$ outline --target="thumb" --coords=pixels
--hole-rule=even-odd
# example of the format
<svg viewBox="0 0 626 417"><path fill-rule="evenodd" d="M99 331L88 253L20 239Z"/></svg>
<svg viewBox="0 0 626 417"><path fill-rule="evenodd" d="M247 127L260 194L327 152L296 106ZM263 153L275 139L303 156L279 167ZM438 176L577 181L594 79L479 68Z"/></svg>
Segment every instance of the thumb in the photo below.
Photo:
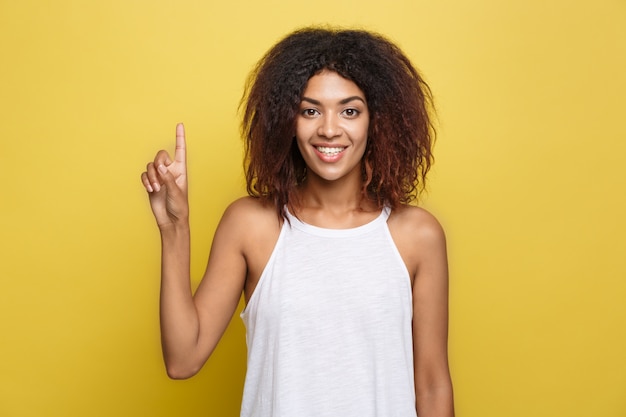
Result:
<svg viewBox="0 0 626 417"><path fill-rule="evenodd" d="M168 189L168 193L173 194L171 193L176 193L181 190L176 183L176 181L174 177L164 164L160 164L157 168L159 175L167 189Z"/></svg>

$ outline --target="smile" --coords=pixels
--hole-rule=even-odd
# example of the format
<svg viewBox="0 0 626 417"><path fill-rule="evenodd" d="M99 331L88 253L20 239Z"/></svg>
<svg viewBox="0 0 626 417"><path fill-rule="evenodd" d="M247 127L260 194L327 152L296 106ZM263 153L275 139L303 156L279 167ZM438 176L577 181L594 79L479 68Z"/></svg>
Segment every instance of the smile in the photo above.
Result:
<svg viewBox="0 0 626 417"><path fill-rule="evenodd" d="M333 156L338 154L345 150L345 147L330 147L316 146L317 151L327 156Z"/></svg>

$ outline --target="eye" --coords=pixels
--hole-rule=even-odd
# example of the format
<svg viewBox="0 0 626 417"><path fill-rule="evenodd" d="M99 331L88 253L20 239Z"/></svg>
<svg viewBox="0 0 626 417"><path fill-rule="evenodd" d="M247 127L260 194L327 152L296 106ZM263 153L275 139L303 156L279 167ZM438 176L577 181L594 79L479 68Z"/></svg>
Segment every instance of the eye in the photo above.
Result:
<svg viewBox="0 0 626 417"><path fill-rule="evenodd" d="M308 118L312 118L318 115L319 113L316 109L312 108L306 108L302 110L301 111L301 115Z"/></svg>
<svg viewBox="0 0 626 417"><path fill-rule="evenodd" d="M349 118L353 118L357 117L360 113L360 111L354 108L347 108L342 112L345 116Z"/></svg>

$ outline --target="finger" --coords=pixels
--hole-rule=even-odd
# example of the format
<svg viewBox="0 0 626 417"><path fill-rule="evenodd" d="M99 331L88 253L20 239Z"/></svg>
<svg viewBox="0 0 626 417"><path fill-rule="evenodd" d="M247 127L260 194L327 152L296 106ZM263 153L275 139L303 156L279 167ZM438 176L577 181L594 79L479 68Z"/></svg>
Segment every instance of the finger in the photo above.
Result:
<svg viewBox="0 0 626 417"><path fill-rule="evenodd" d="M167 151L164 150L160 150L155 157L154 162L155 169L160 165L164 165L167 167L172 164L172 161Z"/></svg>
<svg viewBox="0 0 626 417"><path fill-rule="evenodd" d="M167 189L168 195L175 197L181 192L180 188L176 182L176 180L172 174L165 165L162 164L157 167L159 177L160 177L163 184Z"/></svg>
<svg viewBox="0 0 626 417"><path fill-rule="evenodd" d="M154 192L160 191L161 187L161 182L160 178L156 169L156 164L152 162L148 163L146 168L147 180Z"/></svg>
<svg viewBox="0 0 626 417"><path fill-rule="evenodd" d="M147 191L150 193L151 193L154 191L148 179L147 172L143 172L141 175L141 179L142 183Z"/></svg>
<svg viewBox="0 0 626 417"><path fill-rule="evenodd" d="M186 143L185 132L183 123L178 123L176 127L176 146L175 153L174 157L175 161L180 162L184 164L186 163Z"/></svg>

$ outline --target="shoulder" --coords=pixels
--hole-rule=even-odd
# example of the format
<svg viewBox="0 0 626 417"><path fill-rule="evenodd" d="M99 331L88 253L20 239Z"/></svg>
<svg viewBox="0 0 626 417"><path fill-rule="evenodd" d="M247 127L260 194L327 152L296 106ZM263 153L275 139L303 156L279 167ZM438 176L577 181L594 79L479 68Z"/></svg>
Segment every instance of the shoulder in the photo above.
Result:
<svg viewBox="0 0 626 417"><path fill-rule="evenodd" d="M223 216L223 220L232 221L239 223L255 223L261 221L265 222L272 218L278 222L278 219L275 208L270 204L264 203L261 199L254 197L246 196L233 201L226 209Z"/></svg>
<svg viewBox="0 0 626 417"><path fill-rule="evenodd" d="M219 225L219 229L232 235L241 237L245 240L249 240L266 235L270 235L279 230L282 223L278 217L274 206L264 202L259 198L247 196L238 199L232 202L225 210Z"/></svg>
<svg viewBox="0 0 626 417"><path fill-rule="evenodd" d="M224 241L232 243L234 248L239 251L246 263L247 274L245 289L247 300L253 291L269 259L279 237L283 221L278 216L274 206L256 197L243 197L230 204L225 211L219 226L217 236L223 237Z"/></svg>
<svg viewBox="0 0 626 417"><path fill-rule="evenodd" d="M389 218L388 223L391 229L395 230L395 233L413 241L416 243L420 242L433 244L438 243L445 243L445 233L442 226L435 216L423 208L409 205L403 205L393 210Z"/></svg>
<svg viewBox="0 0 626 417"><path fill-rule="evenodd" d="M444 229L434 215L422 208L408 205L404 205L393 210L388 220L388 227L395 244L412 276L415 277L418 271L433 262L444 262L446 257L446 241Z"/></svg>

